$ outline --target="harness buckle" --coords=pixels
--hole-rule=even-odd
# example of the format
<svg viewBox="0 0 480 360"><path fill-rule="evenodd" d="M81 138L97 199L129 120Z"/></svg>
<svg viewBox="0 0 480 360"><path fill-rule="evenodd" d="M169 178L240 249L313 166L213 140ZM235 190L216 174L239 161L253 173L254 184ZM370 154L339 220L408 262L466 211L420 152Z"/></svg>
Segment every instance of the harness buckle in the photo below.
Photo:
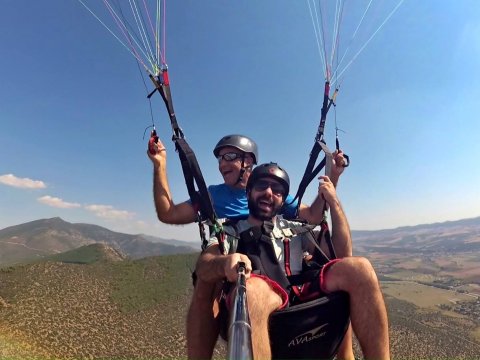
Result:
<svg viewBox="0 0 480 360"><path fill-rule="evenodd" d="M285 228L281 229L281 230L284 236L289 238L293 237L294 234L293 233L290 228Z"/></svg>
<svg viewBox="0 0 480 360"><path fill-rule="evenodd" d="M279 229L275 227L274 229L273 227L272 233L274 238L277 239L281 239L285 236L282 235L282 231Z"/></svg>

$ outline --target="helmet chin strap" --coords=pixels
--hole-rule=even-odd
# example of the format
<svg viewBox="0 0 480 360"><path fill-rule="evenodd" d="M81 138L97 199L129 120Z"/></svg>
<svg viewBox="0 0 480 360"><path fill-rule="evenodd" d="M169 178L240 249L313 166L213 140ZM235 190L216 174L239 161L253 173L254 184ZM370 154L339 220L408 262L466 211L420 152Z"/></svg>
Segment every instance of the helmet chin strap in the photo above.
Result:
<svg viewBox="0 0 480 360"><path fill-rule="evenodd" d="M243 177L246 171L245 162L245 154L243 154L242 157L242 162L240 171L239 176L235 184L236 185L240 183L243 179Z"/></svg>

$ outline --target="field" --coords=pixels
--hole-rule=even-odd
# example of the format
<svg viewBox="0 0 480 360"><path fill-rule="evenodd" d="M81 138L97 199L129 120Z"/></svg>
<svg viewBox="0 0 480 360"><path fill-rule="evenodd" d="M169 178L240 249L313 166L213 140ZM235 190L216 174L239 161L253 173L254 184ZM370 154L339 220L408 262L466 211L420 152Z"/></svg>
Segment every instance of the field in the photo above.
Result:
<svg viewBox="0 0 480 360"><path fill-rule="evenodd" d="M0 359L53 359L177 359L186 357L185 318L192 290L191 271L195 263L197 254L153 257L139 260L113 261L109 260L93 261L98 257L89 253L81 257L69 255L67 263L54 261L7 267L0 270ZM480 302L474 304L474 296L415 282L410 279L431 283L443 278L441 285L458 283L448 278L422 273L407 263L407 269L392 266L389 258L377 263L379 268L388 270L388 274L379 272L389 317L391 351L393 359L474 359L480 354L480 319L479 315ZM225 358L225 344L219 342L214 355L215 359ZM475 288L475 284L457 284L456 288L464 287ZM356 356L361 357L360 348L355 344Z"/></svg>
<svg viewBox="0 0 480 360"><path fill-rule="evenodd" d="M440 304L450 305L452 303L457 303L460 301L473 301L472 296L458 293L454 291L441 289L409 281L382 281L382 290L385 294L398 299L410 302L416 306L425 309L438 310Z"/></svg>
<svg viewBox="0 0 480 360"><path fill-rule="evenodd" d="M369 258L379 274L382 288L386 301L390 323L390 334L393 357L420 358L479 358L480 350L480 269L479 265L480 259L478 251L451 252L446 250L430 252L420 251L413 252L403 249L397 252L375 251L362 254ZM438 347L444 348L444 353L438 353ZM412 340L413 333L417 338L416 342Z"/></svg>

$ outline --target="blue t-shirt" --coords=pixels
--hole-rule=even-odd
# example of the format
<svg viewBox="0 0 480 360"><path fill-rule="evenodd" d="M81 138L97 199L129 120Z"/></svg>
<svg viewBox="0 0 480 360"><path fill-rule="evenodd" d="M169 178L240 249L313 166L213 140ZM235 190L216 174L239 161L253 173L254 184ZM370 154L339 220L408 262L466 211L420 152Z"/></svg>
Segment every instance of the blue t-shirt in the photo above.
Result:
<svg viewBox="0 0 480 360"><path fill-rule="evenodd" d="M231 187L225 184L221 184L217 185L212 185L208 187L212 200L215 212L219 218L227 218L233 220L245 219L249 216L248 202L245 189ZM292 203L293 197L288 195L282 208L281 213L286 219L292 219L296 217L296 213L298 201Z"/></svg>

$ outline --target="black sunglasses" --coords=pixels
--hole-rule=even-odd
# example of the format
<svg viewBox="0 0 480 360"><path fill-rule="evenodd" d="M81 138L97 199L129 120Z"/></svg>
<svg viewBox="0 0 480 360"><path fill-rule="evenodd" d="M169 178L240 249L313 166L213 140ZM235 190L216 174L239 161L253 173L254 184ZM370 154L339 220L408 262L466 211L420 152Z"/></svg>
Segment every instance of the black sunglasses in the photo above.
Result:
<svg viewBox="0 0 480 360"><path fill-rule="evenodd" d="M219 162L221 162L222 159L228 162L234 161L234 160L243 158L242 157L242 154L240 154L233 152L229 152L222 155L217 155L216 157Z"/></svg>
<svg viewBox="0 0 480 360"><path fill-rule="evenodd" d="M270 188L273 194L277 196L283 196L285 195L285 191L284 187L280 184L279 183L275 183L264 180L258 180L255 184L254 182L253 188L257 191L264 191L268 188Z"/></svg>

